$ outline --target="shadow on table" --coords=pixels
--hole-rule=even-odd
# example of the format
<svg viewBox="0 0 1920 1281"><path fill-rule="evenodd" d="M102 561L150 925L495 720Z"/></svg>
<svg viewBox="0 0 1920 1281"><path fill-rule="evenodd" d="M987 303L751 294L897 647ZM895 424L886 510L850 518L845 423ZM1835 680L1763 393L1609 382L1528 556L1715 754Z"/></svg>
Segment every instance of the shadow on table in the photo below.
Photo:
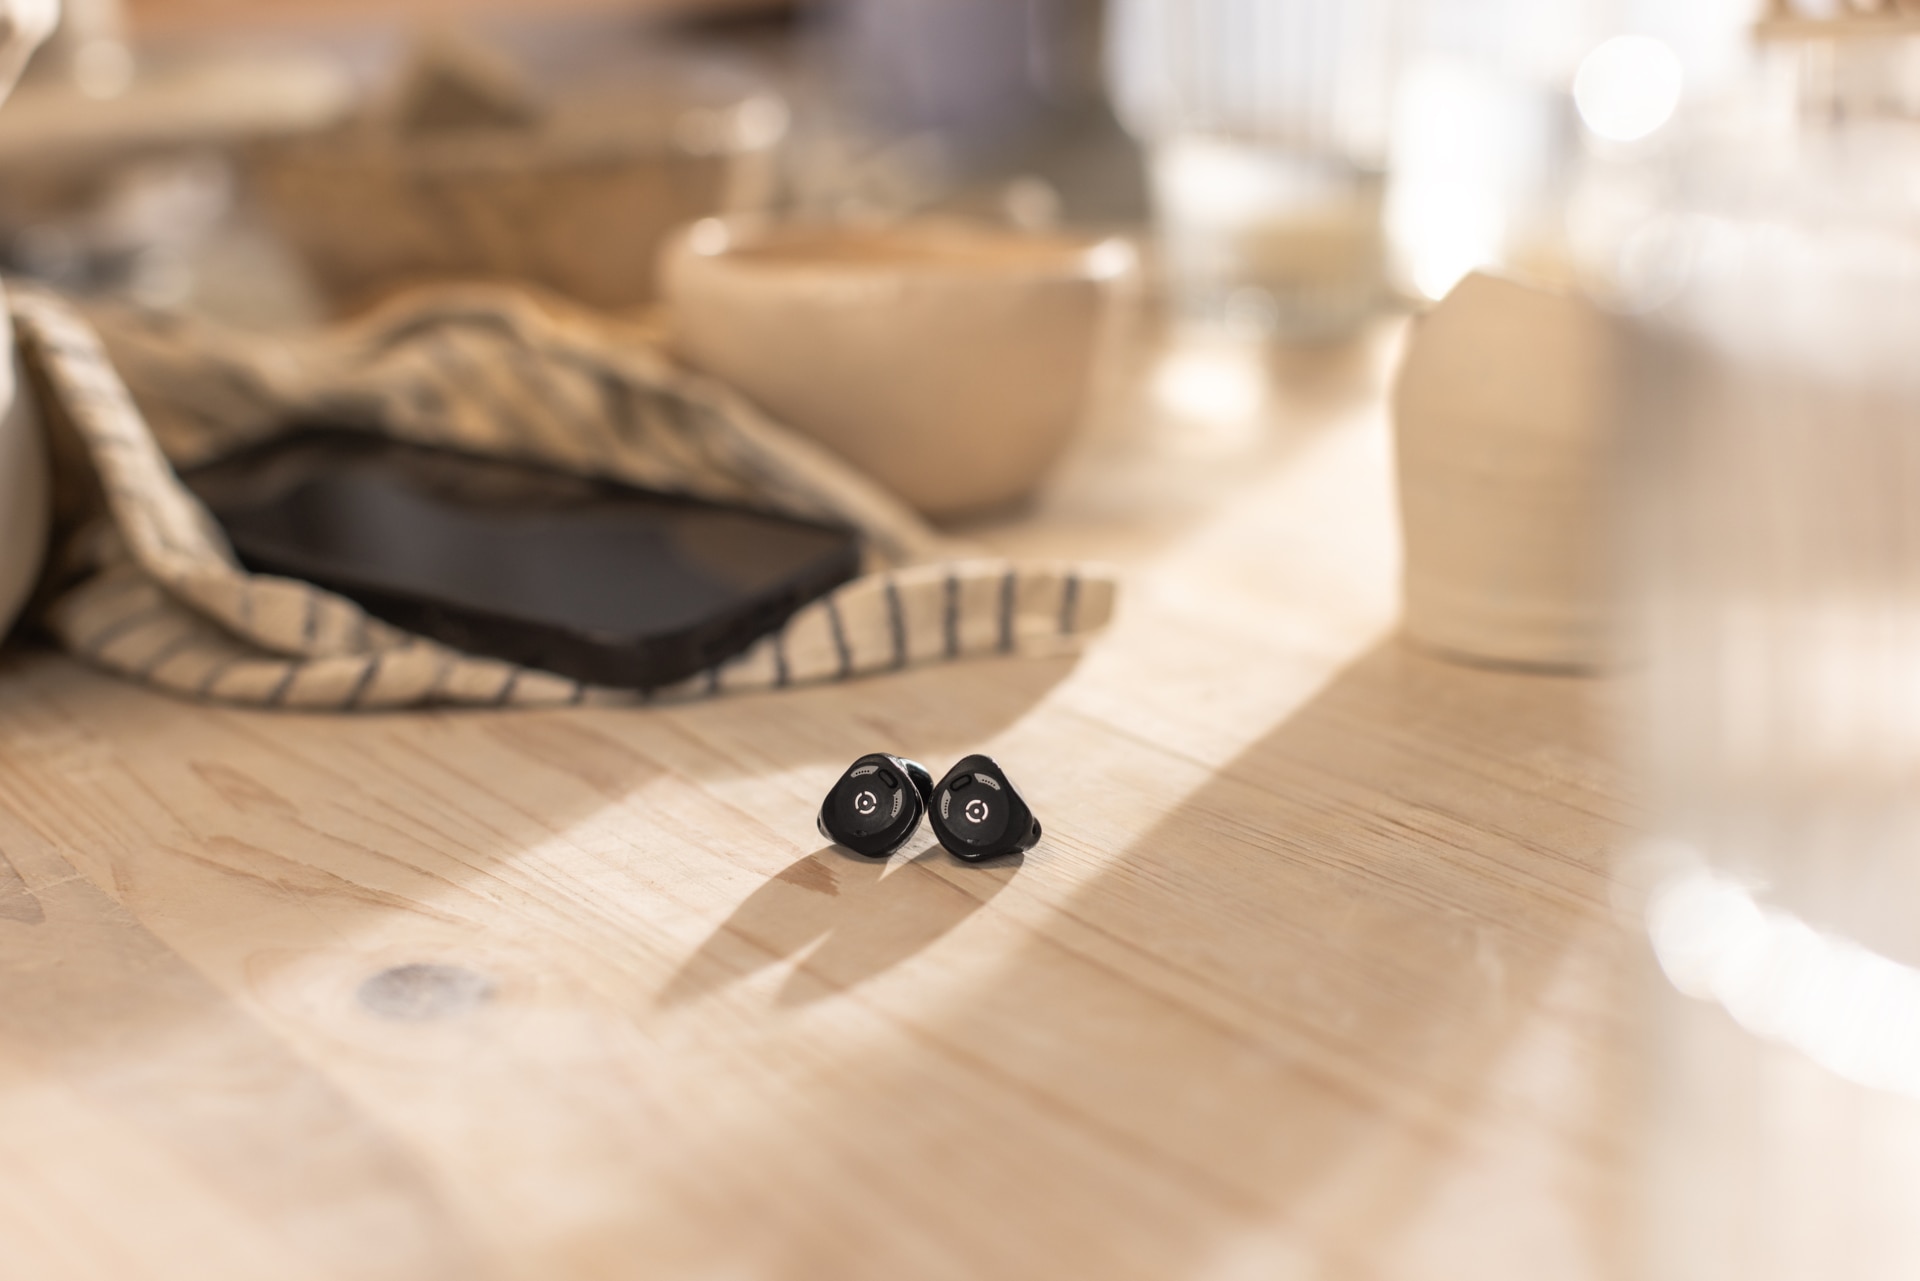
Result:
<svg viewBox="0 0 1920 1281"><path fill-rule="evenodd" d="M1073 659L1013 659L907 671L849 687L822 687L657 708L334 716L203 707L101 676L55 654L0 656L0 1050L19 1050L94 1109L106 1132L149 1145L247 1223L328 1273L398 1281L493 1275L428 1162L337 1080L371 1061L426 1054L437 1036L473 1035L495 1056L516 1054L505 989L534 990L571 964L651 989L678 958L652 925L673 908L657 868L676 863L693 886L791 855L795 831L811 832L812 786L877 744L949 758L1017 720L1073 668ZM926 868L930 855L887 870L822 850L791 865L734 914L749 969L822 940L782 997L798 1005L897 963L956 925L1017 872L1017 863L983 871L964 893ZM677 992L688 997L715 983L730 945L718 936L684 968ZM313 1058L287 1030L355 1048ZM393 1087L437 1094L437 1063ZM608 996L616 1010L646 1008L647 994Z"/></svg>
<svg viewBox="0 0 1920 1281"><path fill-rule="evenodd" d="M937 845L902 864L863 859L829 846L790 865L747 898L682 967L663 992L658 1004L668 1008L689 1002L767 966L797 957L818 943L782 985L778 1004L799 1006L848 989L881 974L933 943L992 900L1020 872L1022 857L967 868L963 883L940 876L934 868L957 861Z"/></svg>
<svg viewBox="0 0 1920 1281"><path fill-rule="evenodd" d="M1606 852L1620 830L1585 683L1454 667L1390 642L1367 654L1062 902L1054 919L961 1000L944 1002L886 1059L817 1082L811 1099L858 1167L939 1178L942 1197L992 1229L953 1234L952 1275L1036 1276L1058 1268L1096 1277L1401 1275L1392 1260L1418 1256L1431 1274L1437 1232L1458 1252L1450 1275L1504 1275L1535 1243L1508 1216L1560 1206L1536 1166L1493 1166L1492 1182L1461 1192L1462 1149L1556 1130L1547 1180L1576 1201L1594 1182L1604 1137L1585 1128L1587 1094L1604 1090L1590 1015L1607 983ZM873 1226L841 1202L819 1230L845 1233L848 1258L786 1266L783 1241L759 1242L749 1265L777 1278L827 1274L876 1244ZM1564 1096L1541 1103L1507 1066L1542 1036L1572 1043ZM1142 748L1112 739L1099 749L1120 765ZM1074 815L1051 814L1048 828L1071 839ZM1045 843L1029 856L1032 879L1050 855ZM863 1212L889 1214L885 1194Z"/></svg>

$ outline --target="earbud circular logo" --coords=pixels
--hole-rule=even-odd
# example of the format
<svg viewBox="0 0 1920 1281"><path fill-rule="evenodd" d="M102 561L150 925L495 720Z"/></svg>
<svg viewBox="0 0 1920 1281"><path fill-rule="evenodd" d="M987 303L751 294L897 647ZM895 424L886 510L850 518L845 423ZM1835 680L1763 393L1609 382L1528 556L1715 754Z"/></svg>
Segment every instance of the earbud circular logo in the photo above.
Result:
<svg viewBox="0 0 1920 1281"><path fill-rule="evenodd" d="M976 798L967 802L963 812L966 819L970 822L977 824L985 822L989 813L989 807L985 801Z"/></svg>
<svg viewBox="0 0 1920 1281"><path fill-rule="evenodd" d="M863 816L873 814L878 806L877 798L871 790L864 790L854 799L854 809Z"/></svg>

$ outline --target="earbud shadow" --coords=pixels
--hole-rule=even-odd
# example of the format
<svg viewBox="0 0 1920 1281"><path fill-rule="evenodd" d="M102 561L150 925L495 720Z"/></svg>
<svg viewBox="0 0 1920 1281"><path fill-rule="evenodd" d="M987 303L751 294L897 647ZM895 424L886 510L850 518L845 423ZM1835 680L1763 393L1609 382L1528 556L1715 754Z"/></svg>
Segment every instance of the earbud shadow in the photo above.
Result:
<svg viewBox="0 0 1920 1281"><path fill-rule="evenodd" d="M791 974L776 999L779 1006L800 1006L845 991L892 968L944 936L1003 890L1024 865L1022 855L961 869L965 875L953 876L956 861L936 844L904 864L862 859L831 845L799 859L756 890L710 935L674 976L658 999L660 1008L680 1006L813 948Z"/></svg>

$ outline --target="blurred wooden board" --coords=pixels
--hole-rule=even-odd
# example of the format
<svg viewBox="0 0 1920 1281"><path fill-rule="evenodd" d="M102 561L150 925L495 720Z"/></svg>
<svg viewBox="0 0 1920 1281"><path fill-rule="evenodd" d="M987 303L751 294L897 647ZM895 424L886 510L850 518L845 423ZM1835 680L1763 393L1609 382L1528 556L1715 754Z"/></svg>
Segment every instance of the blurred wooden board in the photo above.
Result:
<svg viewBox="0 0 1920 1281"><path fill-rule="evenodd" d="M1120 620L1082 659L972 663L859 684L648 710L319 717L200 709L40 654L0 663L0 1277L69 1278L1377 1278L1576 1279L1600 1275L1609 1240L1614 1144L1602 1122L1616 1042L1605 861L1622 828L1595 683L1453 667L1394 639L1396 542L1378 350L1295 363L1267 415L1236 426L1186 420L1154 399L1155 361L1110 389L1086 446L1036 513L977 533L1007 551L1110 553L1130 570ZM848 759L883 746L943 767L972 749L995 753L1034 803L1048 836L1018 867L967 868L922 838L884 869L821 847L813 809Z"/></svg>
<svg viewBox="0 0 1920 1281"><path fill-rule="evenodd" d="M570 14L627 14L669 17L715 16L778 12L795 7L795 0L122 0L130 26L138 34L163 34L181 31L204 32L273 26L389 25L410 22L521 15L546 17Z"/></svg>
<svg viewBox="0 0 1920 1281"><path fill-rule="evenodd" d="M1755 25L1756 36L1763 41L1823 41L1827 40L1900 39L1920 32L1920 14L1888 12L1862 13L1840 12L1829 18L1808 18L1789 15L1764 18Z"/></svg>
<svg viewBox="0 0 1920 1281"><path fill-rule="evenodd" d="M199 147L229 146L269 138L306 135L341 123L354 108L355 90L349 76L323 58L265 57L215 60L152 69L119 98L95 99L58 80L29 81L12 95L0 115L0 164L29 175L40 169L98 166L102 159Z"/></svg>

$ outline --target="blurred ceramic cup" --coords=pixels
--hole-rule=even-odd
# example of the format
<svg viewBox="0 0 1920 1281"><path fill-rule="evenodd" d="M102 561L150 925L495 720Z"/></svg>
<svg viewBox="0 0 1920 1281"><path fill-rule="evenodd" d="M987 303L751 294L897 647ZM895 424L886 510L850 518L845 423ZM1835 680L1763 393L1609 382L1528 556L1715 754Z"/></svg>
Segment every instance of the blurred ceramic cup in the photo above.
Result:
<svg viewBox="0 0 1920 1281"><path fill-rule="evenodd" d="M948 223L903 224L884 228L826 227L707 219L684 230L663 247L660 275L678 346L687 359L736 386L789 426L827 445L928 516L946 518L988 511L1029 497L1065 448L1082 414L1108 296L1115 281L1130 272L1135 255L1124 240L1088 241Z"/></svg>
<svg viewBox="0 0 1920 1281"><path fill-rule="evenodd" d="M1393 396L1404 551L1404 626L1413 641L1454 657L1503 665L1575 671L1602 668L1614 657L1617 635L1612 578L1612 330L1607 316L1586 299L1474 272L1417 324Z"/></svg>

